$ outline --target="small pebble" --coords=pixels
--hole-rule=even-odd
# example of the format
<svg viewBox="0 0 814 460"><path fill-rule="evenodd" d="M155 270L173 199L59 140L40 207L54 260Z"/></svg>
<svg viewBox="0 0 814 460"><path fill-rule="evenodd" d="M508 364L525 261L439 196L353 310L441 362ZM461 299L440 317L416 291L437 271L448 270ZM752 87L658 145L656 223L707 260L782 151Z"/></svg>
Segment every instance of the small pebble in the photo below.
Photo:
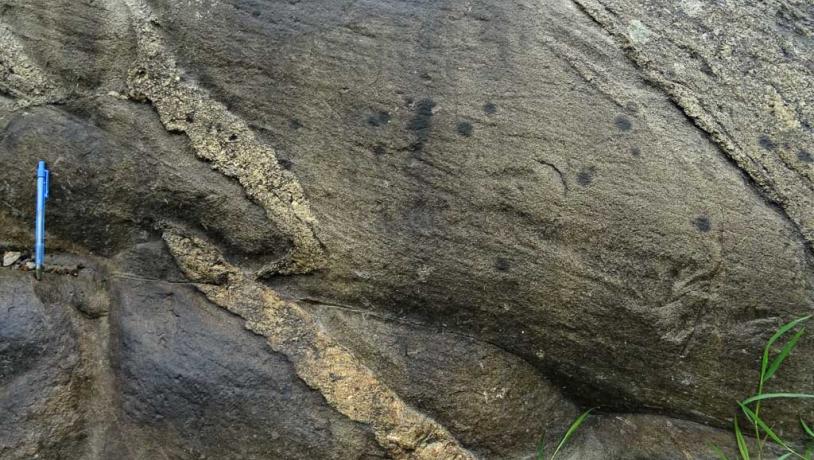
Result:
<svg viewBox="0 0 814 460"><path fill-rule="evenodd" d="M3 260L3 267L7 267L13 264L19 260L21 256L20 252L13 251L9 251L4 253Z"/></svg>

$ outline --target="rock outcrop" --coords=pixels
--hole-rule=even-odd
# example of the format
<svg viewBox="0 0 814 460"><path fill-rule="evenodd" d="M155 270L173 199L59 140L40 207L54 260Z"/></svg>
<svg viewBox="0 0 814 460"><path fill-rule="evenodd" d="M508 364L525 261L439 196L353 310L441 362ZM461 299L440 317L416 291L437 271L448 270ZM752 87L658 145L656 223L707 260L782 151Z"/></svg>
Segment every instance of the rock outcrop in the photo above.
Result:
<svg viewBox="0 0 814 460"><path fill-rule="evenodd" d="M598 408L564 454L574 458L712 458L707 440L734 452L729 428L737 400L754 390L762 345L779 324L814 312L814 87L814 9L804 1L776 0L750 5L615 0L372 2L213 0L0 0L0 249L13 255L0 271L0 458L495 458L532 458L541 436L551 445L582 409ZM51 165L47 270L41 283L26 274L33 216L33 167L41 158ZM770 385L776 390L814 390L814 340L805 339ZM788 437L796 436L798 416L814 417L814 405L768 404L764 411Z"/></svg>

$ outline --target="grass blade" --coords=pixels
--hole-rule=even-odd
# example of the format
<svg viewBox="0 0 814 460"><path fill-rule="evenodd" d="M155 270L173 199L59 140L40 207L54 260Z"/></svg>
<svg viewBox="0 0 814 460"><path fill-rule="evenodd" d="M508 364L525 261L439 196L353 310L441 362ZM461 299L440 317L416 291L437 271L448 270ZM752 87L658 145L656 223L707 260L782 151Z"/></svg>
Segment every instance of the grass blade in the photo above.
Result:
<svg viewBox="0 0 814 460"><path fill-rule="evenodd" d="M542 434L540 438L539 442L537 446L536 455L536 460L544 460L545 446L545 433Z"/></svg>
<svg viewBox="0 0 814 460"><path fill-rule="evenodd" d="M593 409L589 409L583 413L576 419L572 423L561 440L551 457L550 460L553 460L557 454L570 438L579 427L585 420Z"/></svg>
<svg viewBox="0 0 814 460"><path fill-rule="evenodd" d="M768 368L764 377L764 381L768 381L779 368L782 363L788 356L795 347L797 343L805 331L804 326L787 342Z"/></svg>
<svg viewBox="0 0 814 460"><path fill-rule="evenodd" d="M789 458L793 455L790 451L789 453L784 454L776 459L779 460L785 460Z"/></svg>
<svg viewBox="0 0 814 460"><path fill-rule="evenodd" d="M713 443L708 443L708 447L713 450L713 451L718 458L720 460L729 460L727 456L725 454L720 447Z"/></svg>
<svg viewBox="0 0 814 460"><path fill-rule="evenodd" d="M749 419L755 423L776 443L795 455L800 456L795 452L787 445L765 422L743 403L738 403L744 413Z"/></svg>
<svg viewBox="0 0 814 460"><path fill-rule="evenodd" d="M742 460L750 460L749 450L743 435L739 426L738 419L736 416L733 423L736 436L737 444Z"/></svg>
<svg viewBox="0 0 814 460"><path fill-rule="evenodd" d="M765 347L761 367L761 384L766 380L765 375L768 369L769 363L769 355L771 347L774 343L789 331L801 323L806 321L813 316L809 315L804 317L794 320L780 327L776 333L770 338Z"/></svg>
<svg viewBox="0 0 814 460"><path fill-rule="evenodd" d="M800 418L800 422L806 434L812 438L814 438L814 430L810 427L801 419Z"/></svg>
<svg viewBox="0 0 814 460"><path fill-rule="evenodd" d="M768 399L778 399L782 398L797 399L814 399L814 394L794 393L765 393L761 394L755 395L741 402L740 404L746 405L756 401L760 401Z"/></svg>
<svg viewBox="0 0 814 460"><path fill-rule="evenodd" d="M808 315L794 320L782 326L778 330L770 339L767 343L767 347L769 347L787 332L799 324L808 320L812 318L812 315Z"/></svg>

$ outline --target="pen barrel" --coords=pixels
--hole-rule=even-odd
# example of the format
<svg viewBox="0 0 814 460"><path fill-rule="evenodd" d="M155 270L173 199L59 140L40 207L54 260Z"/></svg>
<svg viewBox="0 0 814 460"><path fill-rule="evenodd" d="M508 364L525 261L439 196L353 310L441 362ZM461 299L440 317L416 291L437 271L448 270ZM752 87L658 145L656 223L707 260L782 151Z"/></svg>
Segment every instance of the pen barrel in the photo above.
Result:
<svg viewBox="0 0 814 460"><path fill-rule="evenodd" d="M35 237L35 263L36 267L41 267L43 263L45 254L45 199L46 176L38 174L37 183L36 212Z"/></svg>

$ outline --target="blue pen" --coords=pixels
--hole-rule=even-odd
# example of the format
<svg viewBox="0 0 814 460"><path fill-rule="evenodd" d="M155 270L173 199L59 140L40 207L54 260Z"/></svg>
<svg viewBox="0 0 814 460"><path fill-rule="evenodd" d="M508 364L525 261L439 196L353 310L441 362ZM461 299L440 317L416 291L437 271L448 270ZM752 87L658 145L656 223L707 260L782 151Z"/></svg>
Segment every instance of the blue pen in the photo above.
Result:
<svg viewBox="0 0 814 460"><path fill-rule="evenodd" d="M37 169L37 185L36 208L35 245L35 274L37 279L40 280L41 276L45 253L45 204L48 198L49 182L49 171L46 167L45 161L39 161Z"/></svg>

